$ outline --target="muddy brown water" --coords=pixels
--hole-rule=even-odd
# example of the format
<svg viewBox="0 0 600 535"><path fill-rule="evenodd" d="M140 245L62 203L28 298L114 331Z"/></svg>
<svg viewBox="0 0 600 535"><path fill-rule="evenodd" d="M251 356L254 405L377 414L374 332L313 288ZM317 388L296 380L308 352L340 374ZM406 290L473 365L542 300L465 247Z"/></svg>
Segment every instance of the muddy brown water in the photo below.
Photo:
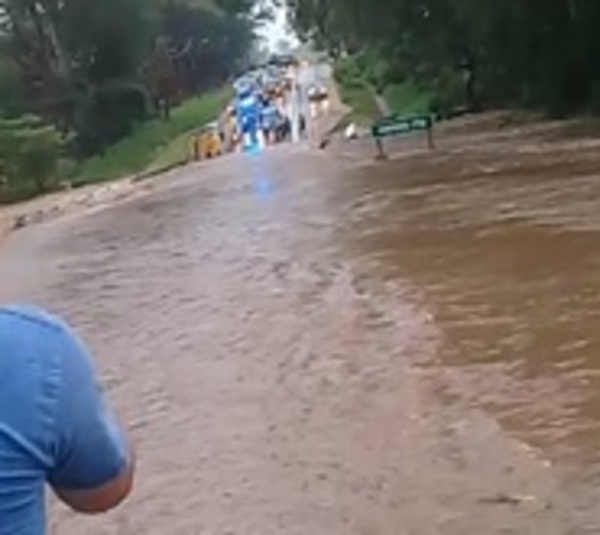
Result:
<svg viewBox="0 0 600 535"><path fill-rule="evenodd" d="M237 156L175 172L145 197L89 215L66 218L16 233L0 248L0 296L4 301L27 300L47 306L70 319L81 331L95 352L110 398L131 429L141 459L136 491L125 507L102 518L85 519L53 505L52 534L152 534L574 534L599 532L600 425L599 295L600 281L600 179L592 175L598 159L594 142L575 147L565 142L495 134L467 150L454 133L436 154L424 154L417 143L404 145L394 161L376 165L361 145L322 153L301 147L288 147L253 156Z"/></svg>

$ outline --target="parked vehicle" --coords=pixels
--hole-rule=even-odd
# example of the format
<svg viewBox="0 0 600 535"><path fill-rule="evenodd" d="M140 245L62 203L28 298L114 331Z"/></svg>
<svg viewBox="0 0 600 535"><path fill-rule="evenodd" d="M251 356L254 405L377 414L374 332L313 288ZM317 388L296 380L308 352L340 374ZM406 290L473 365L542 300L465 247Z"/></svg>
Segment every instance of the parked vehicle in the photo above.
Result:
<svg viewBox="0 0 600 535"><path fill-rule="evenodd" d="M298 58L290 54L284 54L282 55L275 55L270 58L269 64L287 68L292 67L300 67L300 62Z"/></svg>
<svg viewBox="0 0 600 535"><path fill-rule="evenodd" d="M329 91L324 85L320 84L312 84L308 89L307 94L309 102L320 102L329 98Z"/></svg>

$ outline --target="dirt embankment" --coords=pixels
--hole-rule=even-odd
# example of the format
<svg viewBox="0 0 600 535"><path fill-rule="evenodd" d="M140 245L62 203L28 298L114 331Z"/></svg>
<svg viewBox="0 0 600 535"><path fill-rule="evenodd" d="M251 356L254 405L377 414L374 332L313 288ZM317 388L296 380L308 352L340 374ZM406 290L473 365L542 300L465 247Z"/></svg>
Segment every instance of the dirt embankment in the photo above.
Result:
<svg viewBox="0 0 600 535"><path fill-rule="evenodd" d="M109 183L92 185L74 190L65 191L51 194L18 204L4 206L0 207L0 241L14 231L35 224L42 223L54 218L99 208L142 194L152 188L148 183L129 178Z"/></svg>

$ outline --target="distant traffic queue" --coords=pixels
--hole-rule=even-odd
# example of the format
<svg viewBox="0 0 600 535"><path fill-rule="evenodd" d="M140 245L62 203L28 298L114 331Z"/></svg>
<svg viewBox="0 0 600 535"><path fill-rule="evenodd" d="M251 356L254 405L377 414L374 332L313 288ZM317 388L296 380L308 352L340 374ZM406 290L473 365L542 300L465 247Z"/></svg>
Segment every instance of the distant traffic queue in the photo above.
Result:
<svg viewBox="0 0 600 535"><path fill-rule="evenodd" d="M242 150L252 150L268 144L277 143L291 139L292 127L289 105L289 98L293 88L294 69L299 64L295 58L283 56L272 58L268 64L254 68L238 78L233 85L235 95L232 107L236 120ZM301 117L301 127L305 124Z"/></svg>
<svg viewBox="0 0 600 535"><path fill-rule="evenodd" d="M300 63L293 57L282 56L271 59L266 65L253 68L242 75L233 83L233 98L229 106L216 123L207 124L192 137L191 156L195 161L214 157L221 154L237 150L252 151L259 149L266 145L292 140L292 106L296 105L297 99L291 99L294 87L294 70ZM306 119L298 109L295 114L299 122L298 129L301 136L306 132Z"/></svg>

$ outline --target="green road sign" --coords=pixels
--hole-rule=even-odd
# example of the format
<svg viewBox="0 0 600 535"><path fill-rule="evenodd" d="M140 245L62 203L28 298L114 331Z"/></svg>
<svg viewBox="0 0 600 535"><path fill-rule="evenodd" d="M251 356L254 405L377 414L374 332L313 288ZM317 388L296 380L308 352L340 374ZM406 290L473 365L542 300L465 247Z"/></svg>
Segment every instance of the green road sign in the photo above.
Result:
<svg viewBox="0 0 600 535"><path fill-rule="evenodd" d="M417 115L405 117L395 114L381 119L374 123L371 130L376 145L377 151L376 158L381 159L387 158L385 151L383 139L389 137L419 131L426 131L429 149L434 149L433 130L434 120L432 115Z"/></svg>
<svg viewBox="0 0 600 535"><path fill-rule="evenodd" d="M433 118L429 115L422 115L418 116L407 117L393 116L386 117L376 122L372 127L372 135L377 138L382 138L418 131L430 130L433 125Z"/></svg>

